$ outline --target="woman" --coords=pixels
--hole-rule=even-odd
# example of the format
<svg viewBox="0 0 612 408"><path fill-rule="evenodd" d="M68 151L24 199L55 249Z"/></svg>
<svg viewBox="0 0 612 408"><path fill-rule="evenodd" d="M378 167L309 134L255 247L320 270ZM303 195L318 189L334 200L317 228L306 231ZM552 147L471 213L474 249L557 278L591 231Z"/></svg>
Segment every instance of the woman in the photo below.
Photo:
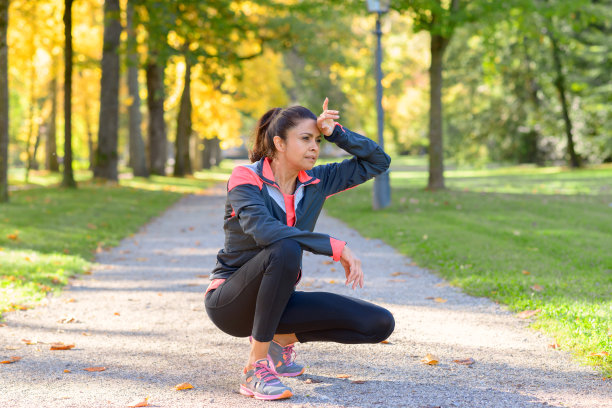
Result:
<svg viewBox="0 0 612 408"><path fill-rule="evenodd" d="M240 386L240 393L260 399L271 400L292 397L291 389L282 384L278 377L302 375L305 368L295 362L294 344L298 342L329 341L350 344L379 342L387 338L394 329L394 317L385 309L364 301L326 292L304 292L294 290L301 276L302 250L330 256L344 266L347 285L363 287L364 279L361 263L345 242L325 234L312 232L326 198L361 183L387 170L391 159L378 145L369 139L345 129L334 120L339 118L338 111L329 110L327 97L320 117L303 107L275 108L264 114L257 124L250 165L237 166L230 176L224 217L225 245L219 252L211 283L205 295L206 310L210 318L222 331L237 337L250 336L251 348ZM321 141L321 135L356 157L345 161L315 167Z"/></svg>

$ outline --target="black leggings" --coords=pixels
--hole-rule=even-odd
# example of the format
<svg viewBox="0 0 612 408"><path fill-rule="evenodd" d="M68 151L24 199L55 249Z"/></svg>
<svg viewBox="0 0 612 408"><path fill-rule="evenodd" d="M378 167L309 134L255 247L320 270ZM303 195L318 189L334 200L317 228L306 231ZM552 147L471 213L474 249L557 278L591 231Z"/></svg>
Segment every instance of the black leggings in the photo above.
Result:
<svg viewBox="0 0 612 408"><path fill-rule="evenodd" d="M208 315L215 325L228 334L238 337L244 337L252 335L255 340L263 342L272 341L274 334L287 334L294 333L300 342L317 341L330 341L347 344L376 343L383 341L393 332L395 322L391 313L387 310L371 303L345 296L324 292L309 292L295 291L295 284L299 273L302 251L296 240L284 239L267 247L231 275L222 285L206 294L205 304Z"/></svg>

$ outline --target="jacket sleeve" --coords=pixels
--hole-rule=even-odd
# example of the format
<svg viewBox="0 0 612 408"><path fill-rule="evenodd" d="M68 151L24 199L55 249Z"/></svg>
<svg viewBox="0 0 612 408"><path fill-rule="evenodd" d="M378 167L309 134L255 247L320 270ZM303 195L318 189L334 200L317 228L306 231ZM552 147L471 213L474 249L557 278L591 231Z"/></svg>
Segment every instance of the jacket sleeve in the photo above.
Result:
<svg viewBox="0 0 612 408"><path fill-rule="evenodd" d="M301 230L295 227L290 227L273 217L265 204L261 191L261 186L249 183L232 186L232 181L230 176L230 188L228 194L229 201L243 231L254 239L258 246L265 247L283 239L289 238L298 242L302 248L316 254L332 256L335 261L339 260L346 242L338 240L325 234Z"/></svg>
<svg viewBox="0 0 612 408"><path fill-rule="evenodd" d="M327 197L358 185L386 171L389 167L391 159L375 142L368 138L351 131L336 123L332 135L324 137L329 141L334 143L354 157L338 163L332 163L313 168L313 175L321 180L323 189Z"/></svg>

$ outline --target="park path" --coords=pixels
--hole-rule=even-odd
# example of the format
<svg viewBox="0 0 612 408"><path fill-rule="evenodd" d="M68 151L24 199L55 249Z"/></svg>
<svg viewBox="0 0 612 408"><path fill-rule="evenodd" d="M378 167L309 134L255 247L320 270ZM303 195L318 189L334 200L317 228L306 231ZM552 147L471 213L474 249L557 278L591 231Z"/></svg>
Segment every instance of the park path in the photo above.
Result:
<svg viewBox="0 0 612 408"><path fill-rule="evenodd" d="M328 258L305 253L302 290L327 290L371 300L392 310L397 324L388 344L362 345L342 345L330 343L310 343L297 346L299 362L307 364L306 376L285 380L296 395L289 400L271 403L252 400L237 393L240 372L247 354L248 340L225 335L211 324L203 307L203 292L209 280L198 276L208 274L223 243L222 222L224 192L221 187L200 195L188 196L111 251L99 254L93 273L72 280L61 296L52 298L47 306L6 314L6 327L0 328L0 357L21 356L21 361L0 365L0 407L124 407L135 399L147 397L154 407L263 406L277 405L301 407L612 407L612 385L591 369L575 363L567 353L546 347L553 340L527 328L527 323L486 299L469 297L423 269L413 266L410 260L379 240L368 240L340 222L322 214L318 228L348 242L362 260L367 279L365 288L354 292L342 285L343 273L340 264L329 264ZM52 341L76 345L71 351L49 351ZM419 362L428 352L440 358L436 367ZM195 388L176 392L172 386L189 381ZM457 365L452 360L474 358L472 366ZM105 372L86 372L83 368L105 366ZM24 345L23 339L38 340L38 344ZM436 302L434 298L447 299L445 303ZM350 378L336 378L343 373Z"/></svg>

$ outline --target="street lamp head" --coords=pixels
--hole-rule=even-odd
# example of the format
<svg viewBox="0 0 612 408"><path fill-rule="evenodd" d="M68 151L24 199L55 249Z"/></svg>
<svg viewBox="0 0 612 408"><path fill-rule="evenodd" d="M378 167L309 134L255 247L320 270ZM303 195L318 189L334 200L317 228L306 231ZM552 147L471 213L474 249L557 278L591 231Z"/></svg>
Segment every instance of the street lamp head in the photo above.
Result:
<svg viewBox="0 0 612 408"><path fill-rule="evenodd" d="M366 0L367 2L367 6L368 12L375 13L380 13L378 14L387 13L389 10L390 4L390 0Z"/></svg>

